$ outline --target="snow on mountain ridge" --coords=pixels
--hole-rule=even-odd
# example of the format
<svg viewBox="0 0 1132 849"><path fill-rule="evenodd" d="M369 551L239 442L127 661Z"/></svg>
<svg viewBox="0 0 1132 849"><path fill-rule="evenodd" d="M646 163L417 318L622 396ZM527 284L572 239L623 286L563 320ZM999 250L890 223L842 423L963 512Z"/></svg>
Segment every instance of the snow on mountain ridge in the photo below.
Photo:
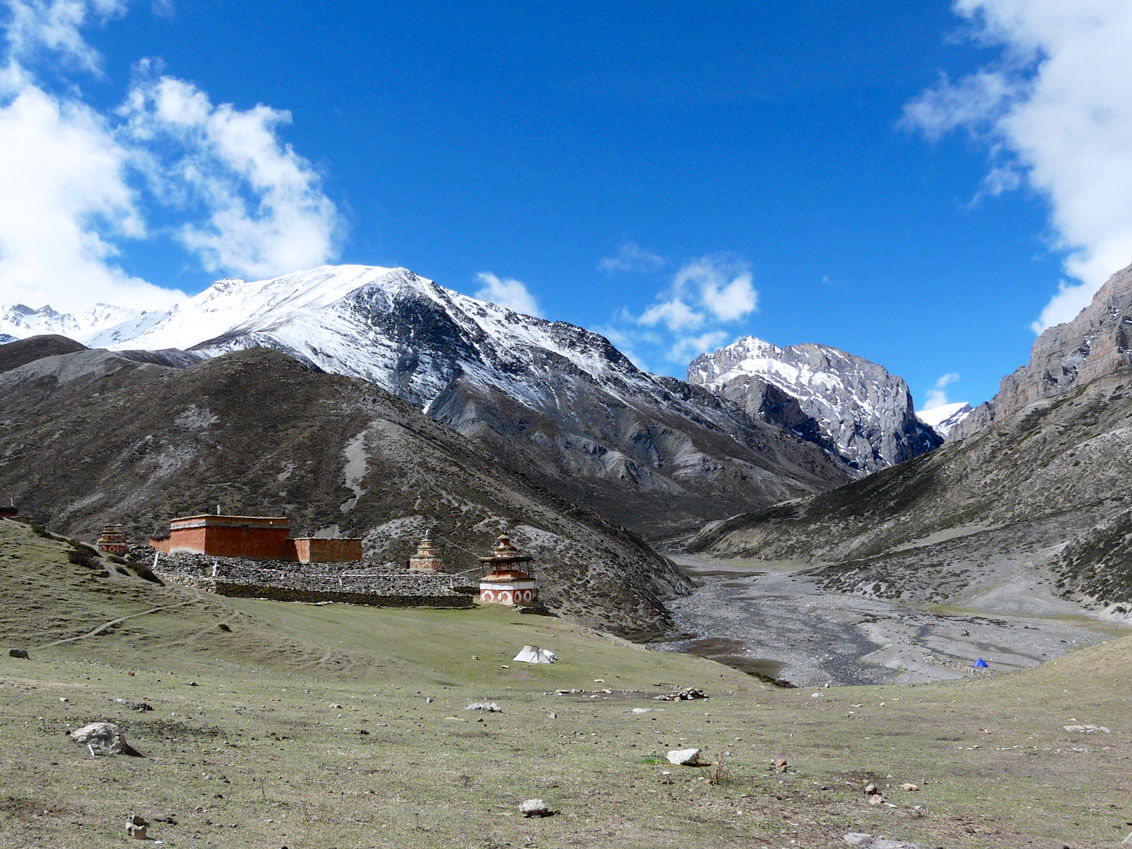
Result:
<svg viewBox="0 0 1132 849"><path fill-rule="evenodd" d="M687 381L705 386L717 394L744 405L749 413L758 413L766 403L768 385L797 400L802 412L814 420L843 456L861 472L868 472L907 459L939 444L938 436L915 419L907 384L877 364L829 346L807 343L782 348L750 335L711 354L701 355L689 367Z"/></svg>
<svg viewBox="0 0 1132 849"><path fill-rule="evenodd" d="M189 349L204 358L258 346L278 350L324 371L369 380L482 446L509 468L519 469L550 491L602 511L613 520L650 533L667 533L695 526L705 520L843 483L849 476L843 462L821 445L800 439L777 421L761 420L699 387L642 372L604 337L580 327L526 315L449 290L406 269L357 266L323 267L262 281L222 280L165 312L135 319L107 331L104 343L116 349Z"/></svg>
<svg viewBox="0 0 1132 849"><path fill-rule="evenodd" d="M101 303L97 303L79 315L58 312L49 305L34 309L23 304L17 304L0 310L0 333L16 338L42 334L57 334L67 336L85 344L87 339L109 327L131 320L140 315L138 311Z"/></svg>
<svg viewBox="0 0 1132 849"><path fill-rule="evenodd" d="M946 438L950 430L965 419L974 410L968 402L956 402L938 406L924 410L916 411L916 416L927 425Z"/></svg>

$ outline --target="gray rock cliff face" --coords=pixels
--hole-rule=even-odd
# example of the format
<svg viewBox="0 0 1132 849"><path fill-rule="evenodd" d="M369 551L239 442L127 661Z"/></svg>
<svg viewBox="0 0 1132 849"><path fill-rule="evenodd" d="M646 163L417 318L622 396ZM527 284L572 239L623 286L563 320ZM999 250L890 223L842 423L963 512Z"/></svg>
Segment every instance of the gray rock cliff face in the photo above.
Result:
<svg viewBox="0 0 1132 849"><path fill-rule="evenodd" d="M636 532L654 537L689 531L708 520L838 485L851 478L843 463L777 420L748 414L740 406L682 381L645 374L602 336L570 324L527 315L447 289L408 270L355 266L328 266L262 281L223 280L165 313L135 317L81 340L90 345L153 351L182 348L204 358L252 348L273 348L321 371L369 380L490 451L505 467L517 471L553 493L592 508Z"/></svg>
<svg viewBox="0 0 1132 849"><path fill-rule="evenodd" d="M991 400L979 406L949 434L949 439L964 438L1036 401L1057 396L1079 386L1132 365L1132 265L1113 275L1097 293L1091 303L1071 321L1047 329L1034 341L1029 362L1001 380L999 390Z"/></svg>
<svg viewBox="0 0 1132 849"><path fill-rule="evenodd" d="M809 343L782 348L749 335L718 351L698 357L688 368L687 380L740 405L749 415L781 423L810 441L833 451L857 477L901 462L938 447L943 439L916 418L907 383L877 364L830 347ZM783 407L783 396L797 400L793 412Z"/></svg>

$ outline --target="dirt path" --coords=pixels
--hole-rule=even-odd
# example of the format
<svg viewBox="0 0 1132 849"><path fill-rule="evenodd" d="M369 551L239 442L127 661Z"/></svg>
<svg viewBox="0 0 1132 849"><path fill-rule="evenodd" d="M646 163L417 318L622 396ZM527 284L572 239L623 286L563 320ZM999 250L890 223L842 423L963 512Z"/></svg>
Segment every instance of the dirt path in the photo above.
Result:
<svg viewBox="0 0 1132 849"><path fill-rule="evenodd" d="M40 650L100 635L110 628L127 620L174 608L200 603L201 599L193 599L187 601L159 606L137 613L115 619L102 623L90 631L76 636L64 638L34 647L35 650Z"/></svg>
<svg viewBox="0 0 1132 849"><path fill-rule="evenodd" d="M1045 599L1039 613L1020 613L1004 603L1002 614L981 604L979 609L940 612L923 606L824 591L808 573L791 564L742 564L669 554L702 585L690 595L669 604L678 627L698 637L668 643L666 648L700 654L756 674L801 686L841 685L942 680L1025 668L1085 646L1103 642L1116 634L1113 628L1081 617L1068 618L1061 606ZM987 661L989 672L973 667L979 657Z"/></svg>

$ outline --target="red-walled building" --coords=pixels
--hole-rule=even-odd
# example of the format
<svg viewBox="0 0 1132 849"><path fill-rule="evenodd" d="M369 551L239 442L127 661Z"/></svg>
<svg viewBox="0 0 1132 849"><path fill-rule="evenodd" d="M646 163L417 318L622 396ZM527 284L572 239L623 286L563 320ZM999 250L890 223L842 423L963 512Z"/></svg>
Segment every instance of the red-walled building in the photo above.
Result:
<svg viewBox="0 0 1132 849"><path fill-rule="evenodd" d="M330 563L359 561L363 556L361 538L290 538L289 519L281 517L234 516L205 514L195 516L175 518L170 521L170 534L166 537L150 537L149 544L162 554L184 552L224 557L237 557L250 559L296 561L302 563Z"/></svg>
<svg viewBox="0 0 1132 849"><path fill-rule="evenodd" d="M204 515L175 518L170 521L170 532L167 538L150 538L149 543L160 553L188 552L208 555L270 560L295 560L290 542L289 520L285 517L265 517L214 515Z"/></svg>

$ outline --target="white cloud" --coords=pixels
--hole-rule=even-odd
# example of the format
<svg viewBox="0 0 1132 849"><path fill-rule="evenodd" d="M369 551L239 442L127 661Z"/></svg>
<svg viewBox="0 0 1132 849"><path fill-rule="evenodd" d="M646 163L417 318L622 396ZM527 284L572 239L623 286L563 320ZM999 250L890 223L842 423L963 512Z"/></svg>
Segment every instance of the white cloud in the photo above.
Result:
<svg viewBox="0 0 1132 849"><path fill-rule="evenodd" d="M476 279L481 285L475 294L476 298L498 304L521 314L541 317L540 309L536 299L530 292L524 283L516 279L502 279L490 272L481 272L476 274Z"/></svg>
<svg viewBox="0 0 1132 849"><path fill-rule="evenodd" d="M696 310L679 297L675 297L668 300L656 303L648 308L637 321L646 326L655 326L661 323L674 331L680 331L699 328L706 321L703 313Z"/></svg>
<svg viewBox="0 0 1132 849"><path fill-rule="evenodd" d="M622 337L638 351L643 350L666 362L685 364L699 354L718 347L733 334L720 326L739 321L757 310L758 298L748 263L735 254L719 253L689 260L674 273L669 285L657 294L656 301L637 316L624 309L617 320L637 327L622 329Z"/></svg>
<svg viewBox="0 0 1132 849"><path fill-rule="evenodd" d="M126 12L126 0L2 0L9 13L4 32L10 58L17 62L27 62L40 53L48 53L57 61L62 61L89 72L97 72L100 67L100 56L83 38L80 31L92 16L102 21Z"/></svg>
<svg viewBox="0 0 1132 849"><path fill-rule="evenodd" d="M672 362L687 363L702 353L713 351L723 346L729 337L728 332L721 330L711 330L700 335L679 338L672 345L667 354L667 359Z"/></svg>
<svg viewBox="0 0 1132 849"><path fill-rule="evenodd" d="M723 255L698 258L688 263L679 270L674 279L674 286L677 292L693 291L703 305L718 319L725 322L737 320L756 310L758 295L752 284L752 276L748 265L741 260Z"/></svg>
<svg viewBox="0 0 1132 849"><path fill-rule="evenodd" d="M956 373L948 373L939 377L931 389L927 392L923 406L923 410L929 410L949 404L949 400L947 396L946 387L959 380L959 375Z"/></svg>
<svg viewBox="0 0 1132 849"><path fill-rule="evenodd" d="M1112 273L1132 262L1132 114L1132 74L1128 73L1128 46L1132 41L1132 4L1122 0L956 0L954 11L971 22L977 39L1002 51L994 62L954 84L946 78L906 107L904 121L932 138L963 127L987 146L992 168L979 193L984 196L1026 184L1049 198L1056 248L1068 252L1063 269L1079 284L1062 284L1033 326L1037 330L1071 319Z"/></svg>
<svg viewBox="0 0 1132 849"><path fill-rule="evenodd" d="M0 303L22 302L34 307L49 303L57 309L80 309L102 300L139 308L166 307L182 294L161 288L129 275L115 261L121 240L142 238L147 233L137 198L127 181L128 151L119 144L103 117L79 103L60 101L35 86L25 85L21 92L0 108L0 243Z"/></svg>
<svg viewBox="0 0 1132 849"><path fill-rule="evenodd" d="M242 111L229 104L213 105L206 93L187 82L168 76L135 82L123 108L133 140L153 151L165 148L171 140L178 152L157 157L149 171L158 192L168 199L176 197L178 188L186 188L192 200L202 205L207 223L188 223L179 228L178 240L199 257L206 270L264 277L321 264L336 255L340 220L334 203L322 192L320 178L310 163L277 137L277 128L290 122L290 113L261 105Z"/></svg>
<svg viewBox="0 0 1132 849"><path fill-rule="evenodd" d="M665 265L666 260L660 255L641 248L637 243L627 242L622 244L615 256L602 258L598 264L598 270L608 273L623 272L648 272L657 271Z"/></svg>
<svg viewBox="0 0 1132 849"><path fill-rule="evenodd" d="M228 104L214 106L205 92L174 78L145 76L153 62L142 62L143 73L118 113L102 114L85 104L80 84L66 76L69 70L100 75L101 57L83 37L83 29L126 13L128 0L0 0L4 52L0 63L0 300L74 311L100 300L141 308L164 307L185 296L181 292L156 286L127 272L121 254L128 241L171 232L206 270L264 277L325 262L333 256L340 219L311 164L278 138L278 128L290 121L289 113L263 106L241 111ZM173 0L152 0L154 13L171 14ZM154 196L142 194L145 176ZM53 88L41 81L41 75L56 82Z"/></svg>
<svg viewBox="0 0 1132 849"><path fill-rule="evenodd" d="M1097 287L1087 283L1072 284L1064 280L1060 282L1057 294L1052 297L1042 310L1037 320L1031 323L1030 329L1037 334L1050 327L1073 319L1083 309L1088 306L1096 292Z"/></svg>
<svg viewBox="0 0 1132 849"><path fill-rule="evenodd" d="M748 264L735 256L718 254L690 260L675 273L671 284L637 320L645 326L663 325L676 332L700 329L712 318L724 322L736 321L756 310L758 294L752 284L752 276Z"/></svg>

